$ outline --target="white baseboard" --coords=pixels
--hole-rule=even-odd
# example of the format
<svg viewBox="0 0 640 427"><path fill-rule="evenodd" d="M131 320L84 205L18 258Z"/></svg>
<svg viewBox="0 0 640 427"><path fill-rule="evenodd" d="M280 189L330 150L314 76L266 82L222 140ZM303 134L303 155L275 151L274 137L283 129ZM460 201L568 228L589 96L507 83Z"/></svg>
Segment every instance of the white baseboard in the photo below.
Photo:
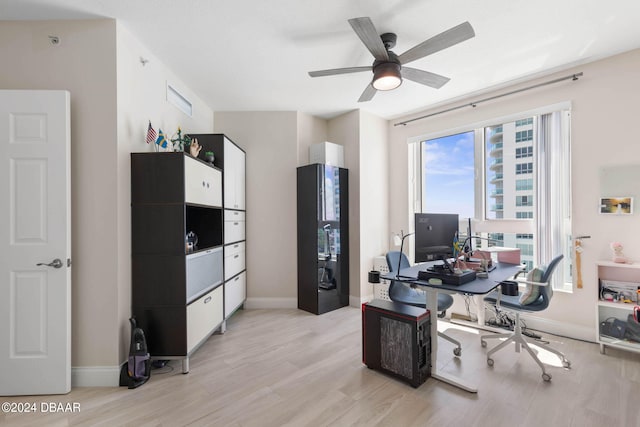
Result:
<svg viewBox="0 0 640 427"><path fill-rule="evenodd" d="M298 303L297 298L247 298L244 304L245 309L289 309L298 307ZM362 303L370 301L373 299L373 295L366 296L365 298L349 295L349 306L359 308L361 307Z"/></svg>
<svg viewBox="0 0 640 427"><path fill-rule="evenodd" d="M120 366L97 366L95 367L72 367L71 378L72 387L115 387L119 386Z"/></svg>
<svg viewBox="0 0 640 427"><path fill-rule="evenodd" d="M354 296L350 295L349 300L349 306L359 308L361 307L363 303L369 302L374 299L374 295L370 295L362 297Z"/></svg>
<svg viewBox="0 0 640 427"><path fill-rule="evenodd" d="M556 335L563 336L575 339L591 342L595 342L596 333L594 328L547 319L528 314L521 314L521 318L525 321L528 328L538 331L550 333Z"/></svg>
<svg viewBox="0 0 640 427"><path fill-rule="evenodd" d="M590 342L595 342L595 333L594 329L577 325L547 319L534 316L530 314L521 313L521 318L526 324L527 328L543 333L547 333L579 340ZM485 325L481 326L474 322L456 319L450 319L451 323L472 327L493 332L504 333L504 329Z"/></svg>
<svg viewBox="0 0 640 427"><path fill-rule="evenodd" d="M283 309L298 308L298 303L297 298L247 298L243 306L247 309Z"/></svg>

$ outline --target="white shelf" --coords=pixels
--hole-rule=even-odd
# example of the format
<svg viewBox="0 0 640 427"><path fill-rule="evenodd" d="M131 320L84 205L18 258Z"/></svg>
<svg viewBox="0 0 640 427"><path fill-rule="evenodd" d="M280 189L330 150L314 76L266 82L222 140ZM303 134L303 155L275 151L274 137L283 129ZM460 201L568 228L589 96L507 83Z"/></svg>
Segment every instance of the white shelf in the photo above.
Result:
<svg viewBox="0 0 640 427"><path fill-rule="evenodd" d="M604 336L600 334L600 323L608 318L613 317L625 322L627 321L628 315L632 313L635 304L631 303L624 303L608 301L598 299L596 305L596 340L600 345L600 352L604 354L606 346L634 352L640 353L640 343L631 341ZM622 263L617 263L606 260L601 260L597 262L597 276L599 280L622 280L626 281L631 280L636 283L640 283L640 263L636 262L630 264ZM598 292L600 292L600 286L598 286Z"/></svg>
<svg viewBox="0 0 640 427"><path fill-rule="evenodd" d="M597 265L601 267L614 267L619 268L640 269L640 262L632 261L630 262L632 263L616 263L612 261L605 260L601 260L597 262Z"/></svg>
<svg viewBox="0 0 640 427"><path fill-rule="evenodd" d="M601 336L599 340L601 347L601 353L604 353L603 346L607 346L629 351L637 352L640 353L640 344L634 342L612 338L604 336Z"/></svg>
<svg viewBox="0 0 640 427"><path fill-rule="evenodd" d="M615 309L629 311L629 312L633 311L635 304L631 303L620 303L602 300L598 300L598 305L602 307L609 307Z"/></svg>

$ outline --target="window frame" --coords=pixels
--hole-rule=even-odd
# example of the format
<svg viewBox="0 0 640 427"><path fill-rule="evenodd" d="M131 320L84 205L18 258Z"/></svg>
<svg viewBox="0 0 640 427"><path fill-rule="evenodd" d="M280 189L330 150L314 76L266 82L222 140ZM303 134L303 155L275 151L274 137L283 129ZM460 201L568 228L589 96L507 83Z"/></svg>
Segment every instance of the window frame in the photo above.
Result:
<svg viewBox="0 0 640 427"><path fill-rule="evenodd" d="M486 173L484 164L485 154L485 140L484 129L488 127L497 126L502 123L515 122L559 111L568 111L569 116L571 111L571 102L567 101L542 107L439 131L408 138L409 150L409 174L408 221L410 232L413 232L413 213L421 211L421 147L421 142L457 134L474 131L475 145L474 153L475 163L475 218L472 218L472 227L475 234L507 233L522 234L534 234L538 232L537 221L532 218L502 219L491 219L486 217L486 199L485 195L486 183ZM571 259L567 259L564 267L569 273L568 280L558 286L554 286L554 290L571 293L574 287L571 271L573 263ZM536 264L540 264L538 257L539 251L536 246L534 259L537 259ZM532 123L525 123L524 126L536 126L535 118ZM571 145L570 136L570 123L568 132L569 143L569 154ZM410 238L410 253L413 253L413 242ZM531 174L520 174L524 179ZM567 227L571 229L572 218ZM539 181L534 172L535 181ZM573 252L569 252L571 258L573 258Z"/></svg>

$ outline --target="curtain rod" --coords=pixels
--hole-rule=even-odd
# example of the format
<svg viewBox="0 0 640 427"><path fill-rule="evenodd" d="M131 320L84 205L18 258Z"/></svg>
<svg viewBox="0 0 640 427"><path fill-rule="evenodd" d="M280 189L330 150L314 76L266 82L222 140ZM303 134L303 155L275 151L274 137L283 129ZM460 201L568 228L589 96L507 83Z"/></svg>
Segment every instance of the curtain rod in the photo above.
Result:
<svg viewBox="0 0 640 427"><path fill-rule="evenodd" d="M583 76L583 72L579 72L574 74L538 84L515 90L502 94L486 98L443 110L394 124L394 126L404 126L411 122L423 119L460 109L466 107L471 107L475 108L478 104L507 96L537 88L539 87L557 83L566 80L570 79L574 81L578 80L579 77Z"/></svg>

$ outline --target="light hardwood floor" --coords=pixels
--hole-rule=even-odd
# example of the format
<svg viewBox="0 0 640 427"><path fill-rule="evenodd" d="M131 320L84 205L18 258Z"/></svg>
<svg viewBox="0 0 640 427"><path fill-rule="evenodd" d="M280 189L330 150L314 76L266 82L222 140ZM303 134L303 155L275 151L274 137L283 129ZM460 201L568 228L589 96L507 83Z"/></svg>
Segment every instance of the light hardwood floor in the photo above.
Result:
<svg viewBox="0 0 640 427"><path fill-rule="evenodd" d="M474 381L479 385L479 393L471 394L432 379L416 389L362 365L361 328L361 310L346 307L320 316L297 310L240 310L228 323L227 333L213 335L192 357L190 374L182 375L179 362L174 361L167 367L153 371L149 382L137 389L115 388L74 388L69 395L0 398L0 402L78 402L81 412L66 414L0 414L0 426L119 426L123 425L138 426L373 426L640 426L640 355L608 349L606 355L600 355L598 345L547 335L543 335L572 361L572 369L564 370L557 359L550 358L552 382L542 382L540 369L526 352L515 353L512 346L495 354L495 367L487 367L484 349L480 346L478 331L440 321L438 327L462 342L462 358L453 357L451 344L439 341L439 365L447 371Z"/></svg>

